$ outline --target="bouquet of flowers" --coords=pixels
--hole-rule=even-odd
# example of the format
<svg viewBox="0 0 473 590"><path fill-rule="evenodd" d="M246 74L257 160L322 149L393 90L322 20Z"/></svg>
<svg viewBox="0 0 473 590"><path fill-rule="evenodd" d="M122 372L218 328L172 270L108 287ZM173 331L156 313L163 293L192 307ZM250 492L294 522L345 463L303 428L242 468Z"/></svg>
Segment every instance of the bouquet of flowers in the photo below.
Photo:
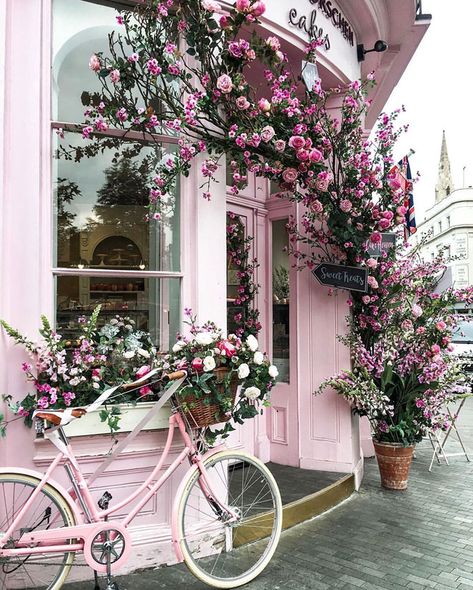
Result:
<svg viewBox="0 0 473 590"><path fill-rule="evenodd" d="M225 437L234 429L229 420L242 424L244 420L256 416L259 412L261 406L267 405L269 393L278 374L277 368L271 364L260 349L257 339L251 334L243 340L232 334L226 337L214 323L208 322L201 326L196 325L196 318L192 316L190 310L186 310L189 317L190 335L186 337L180 335L171 352L161 359L164 370L186 370L188 374L185 385L180 389L178 401L191 424L195 418L195 408L199 405L207 406L213 415L205 426L221 422L226 422L222 429L206 433L207 439L214 438L218 434Z"/></svg>
<svg viewBox="0 0 473 590"><path fill-rule="evenodd" d="M7 334L26 349L31 358L31 362L24 362L21 367L28 381L32 382L34 390L17 403L10 403L10 410L24 418L27 425L31 426L33 412L37 409L59 409L71 406L81 406L90 404L107 388L117 384L133 381L145 375L150 370L156 359L156 349L148 333L136 329L134 321L127 317L116 316L100 328L97 324L100 311L99 305L89 317L79 318L80 331L75 340L67 339L54 330L45 316L41 317L42 326L39 331L43 339L39 344L28 340L2 320L0 322ZM117 429L120 416L117 407L101 411L101 420L107 421L112 431ZM136 393L124 392L114 399L116 403L136 401ZM144 395L151 393L150 387L141 387L139 394Z"/></svg>

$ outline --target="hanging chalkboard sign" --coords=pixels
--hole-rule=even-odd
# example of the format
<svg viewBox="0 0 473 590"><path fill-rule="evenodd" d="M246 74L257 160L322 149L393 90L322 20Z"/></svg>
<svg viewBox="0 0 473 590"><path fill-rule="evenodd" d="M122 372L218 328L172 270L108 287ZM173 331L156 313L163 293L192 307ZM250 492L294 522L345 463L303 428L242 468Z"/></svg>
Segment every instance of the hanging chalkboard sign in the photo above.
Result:
<svg viewBox="0 0 473 590"><path fill-rule="evenodd" d="M320 263L312 272L313 274L322 285L331 286L338 288L356 291L366 292L368 287L367 279L368 273L366 268L348 266L326 263Z"/></svg>
<svg viewBox="0 0 473 590"><path fill-rule="evenodd" d="M394 248L396 243L396 233L381 233L381 242L376 243L371 241L368 244L367 254L372 257L380 257L384 251L385 253L392 248Z"/></svg>

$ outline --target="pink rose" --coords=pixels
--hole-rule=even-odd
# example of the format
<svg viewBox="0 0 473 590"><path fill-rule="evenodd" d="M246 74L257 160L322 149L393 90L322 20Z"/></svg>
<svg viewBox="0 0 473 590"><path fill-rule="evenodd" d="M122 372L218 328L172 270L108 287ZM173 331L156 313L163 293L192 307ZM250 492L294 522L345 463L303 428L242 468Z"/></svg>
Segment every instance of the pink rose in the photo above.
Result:
<svg viewBox="0 0 473 590"><path fill-rule="evenodd" d="M92 71L97 72L101 69L101 64L100 60L97 55L94 54L90 57L89 62L89 67Z"/></svg>
<svg viewBox="0 0 473 590"><path fill-rule="evenodd" d="M321 202L319 200L315 199L311 204L311 209L316 213L322 213L323 211L323 206Z"/></svg>
<svg viewBox="0 0 473 590"><path fill-rule="evenodd" d="M443 321L438 321L436 324L436 328L440 331L442 331L446 329L447 328L447 324Z"/></svg>
<svg viewBox="0 0 473 590"><path fill-rule="evenodd" d="M152 389L148 386L144 386L139 389L139 395L142 397L150 394L153 393Z"/></svg>
<svg viewBox="0 0 473 590"><path fill-rule="evenodd" d="M266 43L273 51L277 51L280 50L280 42L278 38L274 36L273 36L266 38Z"/></svg>
<svg viewBox="0 0 473 590"><path fill-rule="evenodd" d="M391 221L387 219L383 218L378 222L378 226L381 231L382 231L389 228L391 224Z"/></svg>
<svg viewBox="0 0 473 590"><path fill-rule="evenodd" d="M265 12L266 8L264 2L261 0L257 0L251 7L251 11L253 15L253 16L258 17L262 15Z"/></svg>
<svg viewBox="0 0 473 590"><path fill-rule="evenodd" d="M369 286L374 289L378 289L379 286L377 281L376 281L375 277L371 276L369 276L367 280Z"/></svg>
<svg viewBox="0 0 473 590"><path fill-rule="evenodd" d="M425 327L421 326L416 329L416 334L421 335L425 333L426 329Z"/></svg>
<svg viewBox="0 0 473 590"><path fill-rule="evenodd" d="M231 357L235 355L236 353L236 347L231 343L227 341L222 341L217 343L217 347L221 352L223 356Z"/></svg>
<svg viewBox="0 0 473 590"><path fill-rule="evenodd" d="M274 128L271 126L265 126L261 131L261 140L266 143L268 143L274 137L275 133Z"/></svg>
<svg viewBox="0 0 473 590"><path fill-rule="evenodd" d="M363 303L366 305L368 305L370 303L371 299L372 298L368 295L364 295L362 298Z"/></svg>
<svg viewBox="0 0 473 590"><path fill-rule="evenodd" d="M303 162L308 160L309 158L309 153L308 151L304 149L301 149L296 152L296 156L298 160Z"/></svg>
<svg viewBox="0 0 473 590"><path fill-rule="evenodd" d="M249 10L250 4L250 0L237 0L235 6L236 10L239 12L246 12Z"/></svg>
<svg viewBox="0 0 473 590"><path fill-rule="evenodd" d="M374 243L374 244L379 243L381 243L382 239L382 237L380 233L376 231L372 233L370 237L370 241Z"/></svg>
<svg viewBox="0 0 473 590"><path fill-rule="evenodd" d="M203 372L203 359L199 358L201 357L197 357L192 360L191 365L192 369L199 373L199 372Z"/></svg>
<svg viewBox="0 0 473 590"><path fill-rule="evenodd" d="M241 96L236 99L236 105L239 110L245 110L249 108L250 106L250 102L243 96Z"/></svg>
<svg viewBox="0 0 473 590"><path fill-rule="evenodd" d="M229 75L223 74L217 80L217 84L216 82L217 87L223 94L227 94L231 92L233 88L233 84L232 80Z"/></svg>
<svg viewBox="0 0 473 590"><path fill-rule="evenodd" d="M350 200L346 199L343 199L340 203L340 210L346 213L350 212L352 208L352 204Z"/></svg>
<svg viewBox="0 0 473 590"><path fill-rule="evenodd" d="M289 184L293 184L296 180L298 176L298 173L296 169L292 168L287 168L283 171L282 176L284 181Z"/></svg>
<svg viewBox="0 0 473 590"><path fill-rule="evenodd" d="M271 108L271 104L267 99L263 98L258 101L258 106L261 111L267 113L265 112L269 112Z"/></svg>
<svg viewBox="0 0 473 590"><path fill-rule="evenodd" d="M373 258L369 258L366 262L367 267L373 269L377 267L378 263L378 261L377 260Z"/></svg>
<svg viewBox="0 0 473 590"><path fill-rule="evenodd" d="M275 150L279 152L283 152L284 151L286 146L286 142L283 140L276 140L274 144Z"/></svg>
<svg viewBox="0 0 473 590"><path fill-rule="evenodd" d="M135 374L136 378L139 379L142 377L143 377L148 373L150 372L151 368L149 365L145 365L141 367L140 367L136 373Z"/></svg>
<svg viewBox="0 0 473 590"><path fill-rule="evenodd" d="M310 151L310 158L311 162L315 163L320 162L323 158L323 154L318 149L314 148Z"/></svg>
<svg viewBox="0 0 473 590"><path fill-rule="evenodd" d="M292 136L289 140L289 146L290 146L296 150L302 149L305 145L305 139L301 136Z"/></svg>
<svg viewBox="0 0 473 590"><path fill-rule="evenodd" d="M117 83L120 79L120 74L119 70L115 69L110 72L110 78L113 83Z"/></svg>
<svg viewBox="0 0 473 590"><path fill-rule="evenodd" d="M439 354L441 350L439 345L437 344L433 344L431 348L432 353L437 354Z"/></svg>
<svg viewBox="0 0 473 590"><path fill-rule="evenodd" d="M227 16L223 15L222 15L219 20L220 27L223 29L226 29L229 25L229 21Z"/></svg>

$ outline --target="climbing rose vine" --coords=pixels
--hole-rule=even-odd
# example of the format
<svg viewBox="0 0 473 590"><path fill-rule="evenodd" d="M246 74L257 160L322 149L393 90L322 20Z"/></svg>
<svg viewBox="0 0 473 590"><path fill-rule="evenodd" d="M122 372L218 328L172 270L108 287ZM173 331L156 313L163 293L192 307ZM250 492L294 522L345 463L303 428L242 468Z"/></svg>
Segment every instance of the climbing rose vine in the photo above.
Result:
<svg viewBox="0 0 473 590"><path fill-rule="evenodd" d="M232 179L231 193L236 194L246 184L249 173L264 177L278 184L282 196L304 205L300 224L295 219L290 222L291 250L300 266L312 267L320 258L364 265L364 248L369 239L379 239L379 232L388 230L403 217L403 192L392 172L392 149L400 130L396 126L397 113L381 116L374 140L367 140L363 123L370 102L366 94L374 78L327 90L317 80L311 88L305 88L301 77L290 72L282 43L276 36L263 36L255 29L266 9L263 1L239 0L225 12L217 2L195 0L158 2L153 0L117 15L119 31L109 35L109 54L97 53L91 56L89 66L103 83L100 93L83 93L86 120L81 132L90 142L84 147L62 147L60 153L65 157L78 159L98 153L105 146L140 151L143 143L137 140L132 148L122 148L123 137L134 138L133 131L148 142L161 142L163 134L178 141L178 152L163 156L159 162L150 162L149 218L159 219L172 213L172 190L179 175L188 175L191 165L198 159L204 197L210 199L212 183L226 155ZM322 39L312 39L306 48L307 62L315 62ZM249 73L259 67L265 72L256 89L249 80Z"/></svg>

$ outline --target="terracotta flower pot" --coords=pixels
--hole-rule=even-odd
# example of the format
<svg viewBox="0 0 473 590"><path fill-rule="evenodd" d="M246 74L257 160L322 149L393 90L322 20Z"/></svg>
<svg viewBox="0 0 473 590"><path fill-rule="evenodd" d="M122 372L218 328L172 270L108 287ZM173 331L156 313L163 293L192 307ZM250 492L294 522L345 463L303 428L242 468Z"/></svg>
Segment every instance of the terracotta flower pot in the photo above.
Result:
<svg viewBox="0 0 473 590"><path fill-rule="evenodd" d="M415 446L413 445L406 447L399 443L384 443L373 441L381 478L381 484L384 488L394 490L403 490L407 488L408 478L411 463Z"/></svg>

